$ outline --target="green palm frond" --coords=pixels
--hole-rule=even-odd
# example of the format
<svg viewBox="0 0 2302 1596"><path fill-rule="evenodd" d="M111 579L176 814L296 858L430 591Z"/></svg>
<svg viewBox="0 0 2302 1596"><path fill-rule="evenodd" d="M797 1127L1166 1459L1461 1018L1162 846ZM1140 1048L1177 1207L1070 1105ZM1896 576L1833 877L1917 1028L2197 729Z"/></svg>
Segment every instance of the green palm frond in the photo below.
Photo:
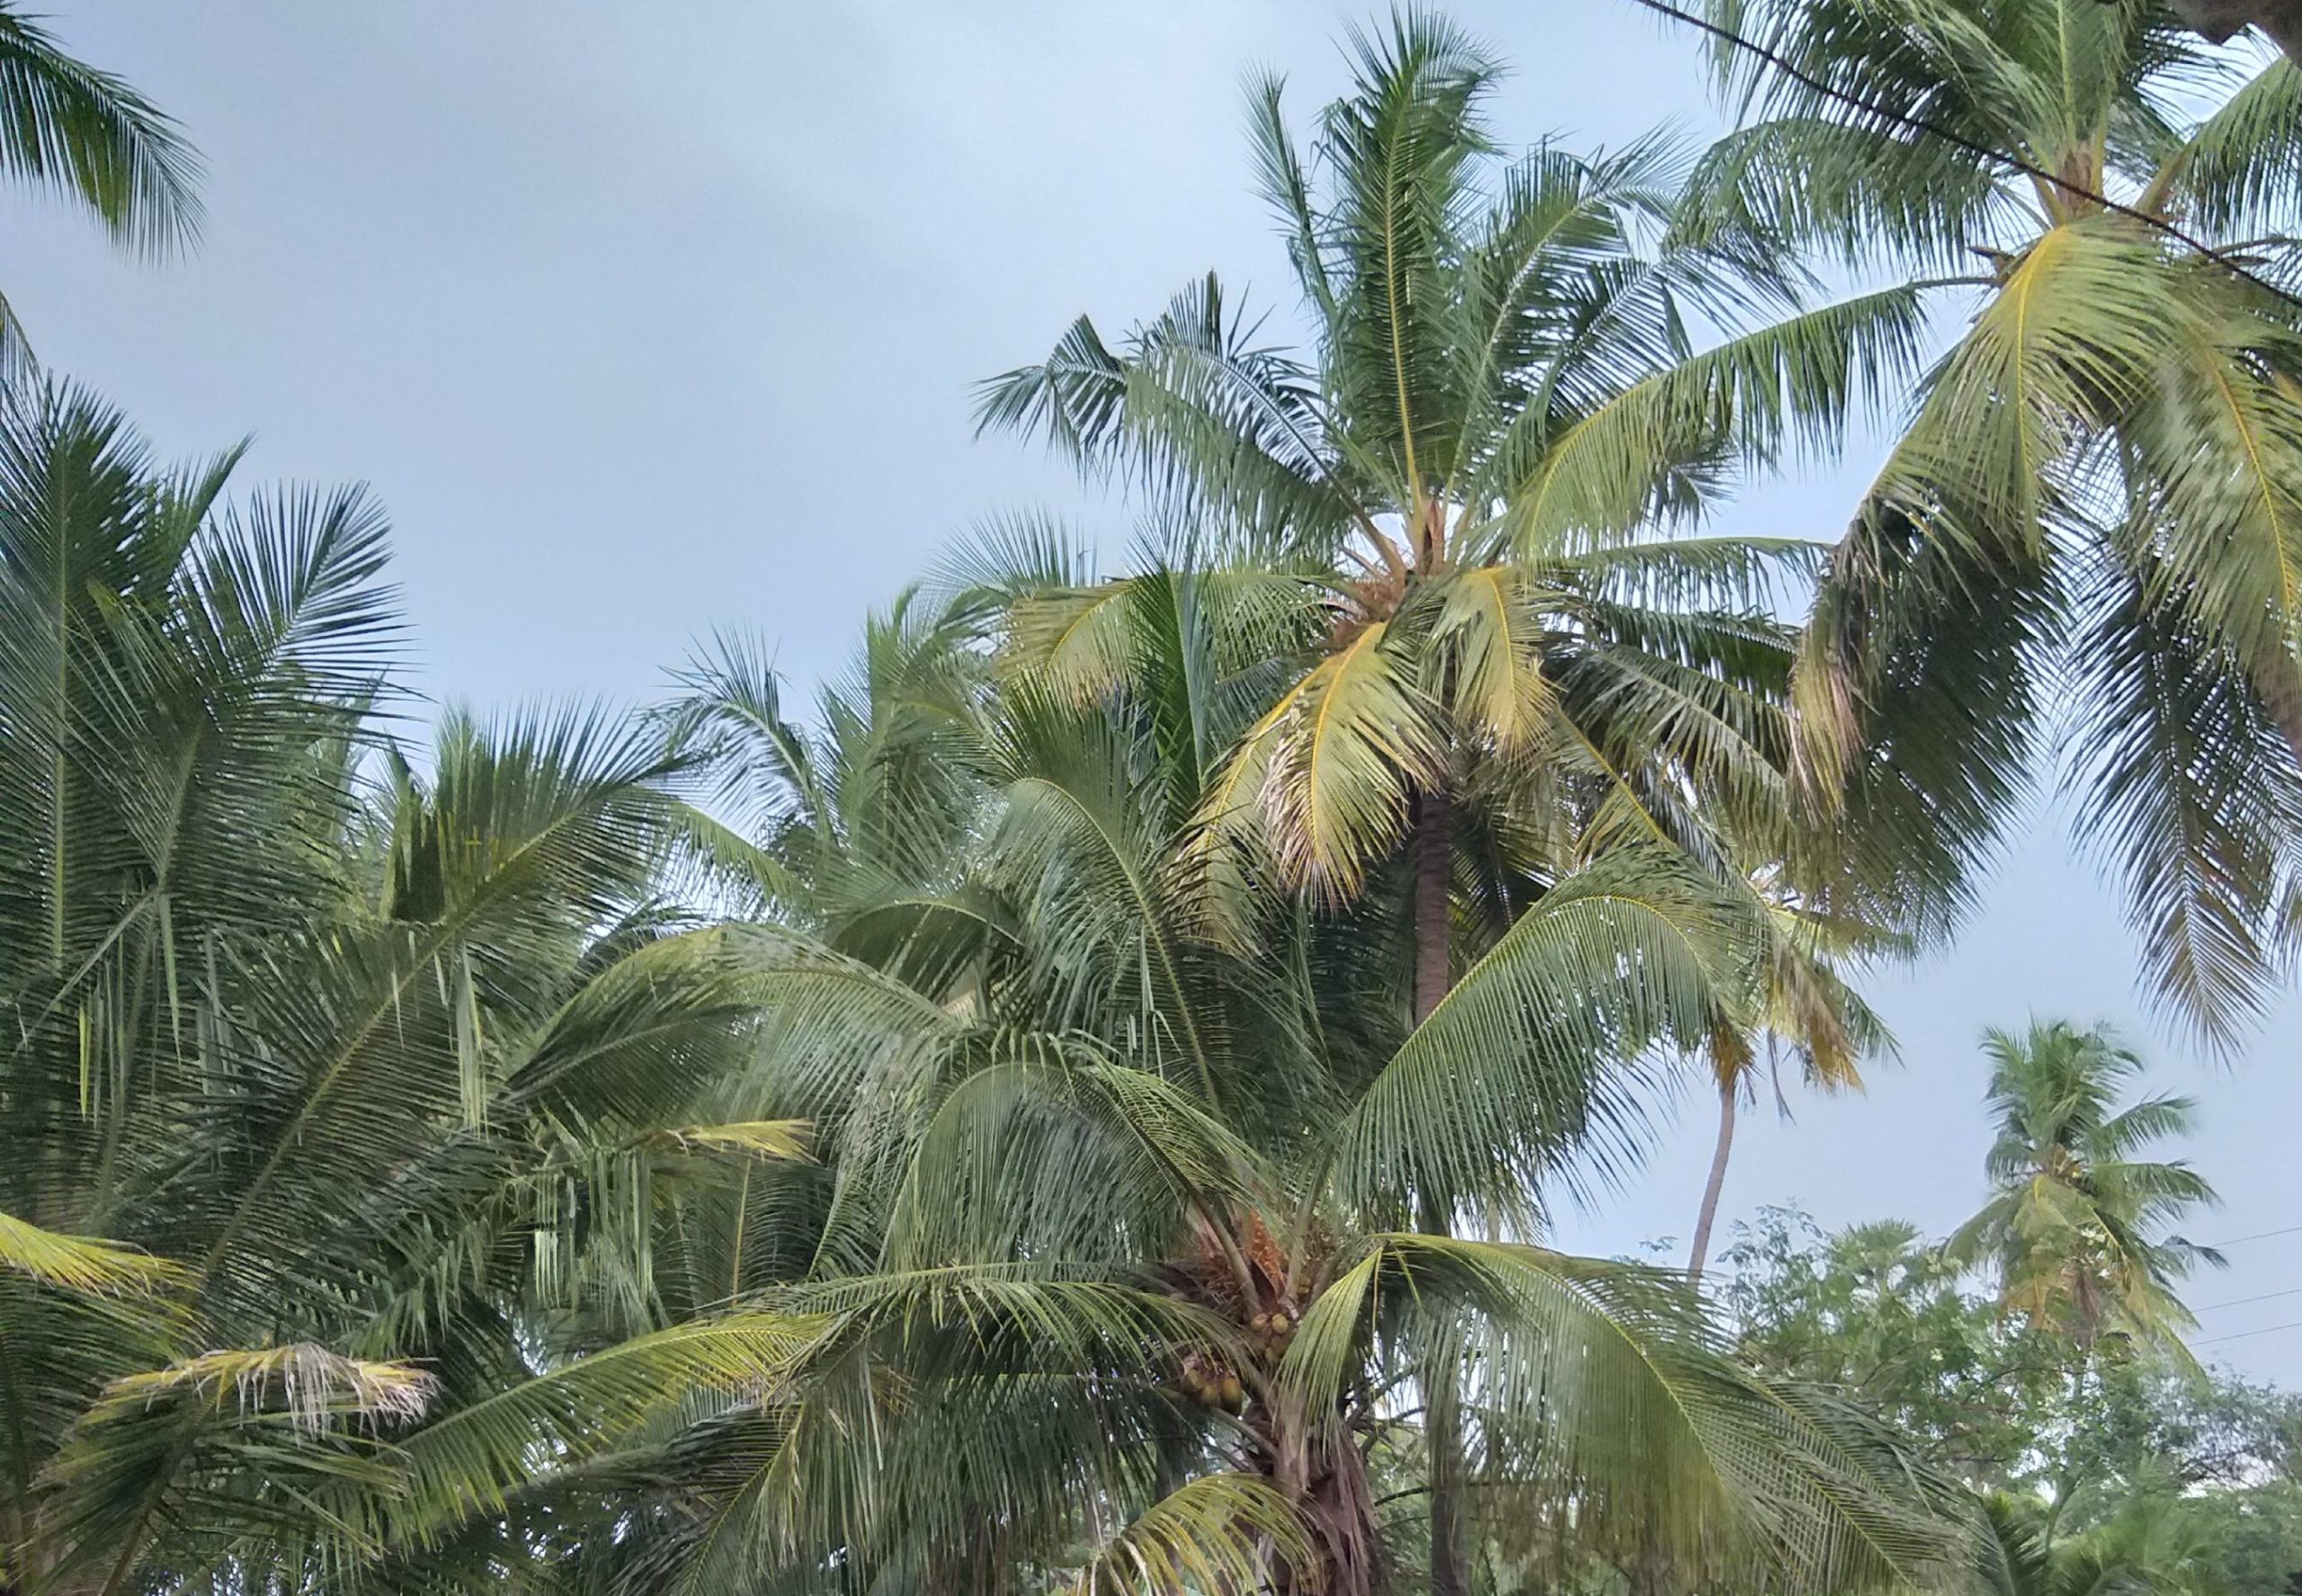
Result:
<svg viewBox="0 0 2302 1596"><path fill-rule="evenodd" d="M2295 176L2295 157L2302 153L2302 71L2282 57L2269 63L2204 120L2163 163L2152 187L2165 192L2185 215L2217 236L2244 238L2289 231L2302 189Z"/></svg>
<svg viewBox="0 0 2302 1596"><path fill-rule="evenodd" d="M67 54L40 19L13 4L0 13L0 173L87 210L123 248L147 258L162 258L196 244L204 215L198 192L202 162L176 123L120 78ZM0 382L12 390L38 388L40 369L14 308L0 298Z"/></svg>
<svg viewBox="0 0 2302 1596"><path fill-rule="evenodd" d="M512 1490L553 1468L577 1464L633 1437L648 1422L694 1400L699 1391L754 1400L770 1393L819 1342L831 1320L775 1313L738 1313L637 1337L436 1417L400 1440L395 1454L405 1481L398 1497L377 1505L388 1535L406 1544L430 1544L473 1515L501 1510Z"/></svg>
<svg viewBox="0 0 2302 1596"><path fill-rule="evenodd" d="M1040 436L1089 470L1122 469L1155 489L1200 500L1252 523L1276 524L1295 518L1331 523L1350 515L1322 456L1327 430L1313 377L1281 352L1255 343L1259 326L1228 308L1221 284L1212 275L1177 296L1163 317L1130 333L1116 352L1085 317L1074 325L1045 362L1004 374L982 386L977 424Z"/></svg>
<svg viewBox="0 0 2302 1596"><path fill-rule="evenodd" d="M1470 1398L1483 1441L1470 1461L1488 1490L1523 1489L1563 1516L1554 1524L1497 1523L1497 1533L1530 1541L1568 1531L1590 1547L1664 1556L1676 1570L1726 1576L1758 1567L1798 1588L1828 1589L1922 1576L1956 1552L1956 1537L1923 1505L1914 1510L1901 1488L1908 1467L1886 1433L1816 1395L1767 1386L1736 1369L1709 1340L1698 1305L1682 1279L1638 1266L1577 1259L1531 1247L1396 1235L1370 1237L1370 1253L1310 1306L1284 1371L1294 1398L1318 1412L1365 1354L1336 1356L1378 1335L1482 1371Z"/></svg>
<svg viewBox="0 0 2302 1596"><path fill-rule="evenodd" d="M1409 1191L1440 1194L1451 1202L1518 1202L1536 1183L1557 1177L1570 1151L1607 1169L1636 1142L1637 1071L1650 1047L1699 1038L1748 928L1738 925L1732 902L1666 851L1622 849L1555 887L1469 968L1429 1018L1408 1037L1332 1135L1336 1183L1355 1201L1379 1203Z"/></svg>
<svg viewBox="0 0 2302 1596"><path fill-rule="evenodd" d="M1899 286L1806 313L1729 340L1616 391L1562 424L1535 410L1523 413L1495 450L1491 491L1508 499L1503 525L1512 544L1534 556L1590 538L1620 538L1652 514L1705 495L1735 460L1770 464L1788 444L1811 453L1832 447L1850 414L1907 383L1916 374L1924 316L1922 289Z"/></svg>
<svg viewBox="0 0 2302 1596"><path fill-rule="evenodd" d="M1274 1485L1254 1476L1215 1473L1191 1478L1138 1514L1073 1576L1070 1589L1080 1596L1178 1596L1208 1590L1255 1588L1279 1565L1307 1566L1313 1559L1311 1538L1298 1512Z"/></svg>
<svg viewBox="0 0 2302 1596"><path fill-rule="evenodd" d="M141 253L161 254L191 243L198 235L202 213L196 192L201 162L174 123L119 77L75 59L62 50L38 21L11 9L0 18L0 161L13 175L77 200L95 213L117 239Z"/></svg>
<svg viewBox="0 0 2302 1596"><path fill-rule="evenodd" d="M2101 575L2094 631L2073 655L2083 692L2072 734L2075 778L2084 799L2076 835L2123 878L2129 921L2139 933L2143 963L2154 991L2210 1037L2226 1042L2254 1019L2282 977L2286 952L2262 912L2261 886L2289 875L2302 798L2278 730L2267 724L2239 664L2132 573L2114 566Z"/></svg>
<svg viewBox="0 0 2302 1596"><path fill-rule="evenodd" d="M1118 1065L1080 1037L987 1037L984 1058L943 1097L913 1150L888 1228L888 1256L903 1265L928 1260L1156 1255L1182 1235L1186 1217L1226 1214L1255 1195L1254 1156L1238 1137L1176 1084L1152 1072Z"/></svg>

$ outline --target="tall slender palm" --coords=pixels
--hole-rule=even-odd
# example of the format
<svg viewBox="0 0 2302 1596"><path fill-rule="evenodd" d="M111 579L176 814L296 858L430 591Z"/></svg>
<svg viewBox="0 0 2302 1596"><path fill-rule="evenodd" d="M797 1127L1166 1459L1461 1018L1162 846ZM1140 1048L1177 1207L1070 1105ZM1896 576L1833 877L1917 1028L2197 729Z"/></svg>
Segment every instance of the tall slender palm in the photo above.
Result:
<svg viewBox="0 0 2302 1596"><path fill-rule="evenodd" d="M1955 334L1949 349L1921 375L1898 440L1836 550L1815 602L1798 685L1808 786L1857 832L1901 843L1910 881L1954 903L2022 793L2040 725L2059 710L2082 840L2117 869L2153 990L2211 1036L2226 1039L2277 991L2290 957L2302 783L2302 317L2289 292L2301 279L2302 71L2280 59L2244 81L2155 4L2096 0L1711 0L1708 14L1785 64L1722 44L1718 76L1748 120L1706 163L1715 209L1927 292Z"/></svg>
<svg viewBox="0 0 2302 1596"><path fill-rule="evenodd" d="M194 239L202 215L196 192L200 161L174 122L119 77L75 58L15 0L0 4L0 171L86 207L119 244L140 254L162 255ZM14 311L0 298L0 380L23 374L31 356Z"/></svg>
<svg viewBox="0 0 2302 1596"><path fill-rule="evenodd" d="M2211 1186L2184 1162L2153 1162L2140 1156L2152 1144L2189 1130L2194 1106L2188 1098L2155 1096L2119 1109L2120 1090L2143 1069L2141 1059L2103 1026L2082 1030L2065 1021L2035 1022L2021 1036L1994 1029L1985 1034L1985 1051L1994 1063L1988 1101L1999 1128L1985 1164L1995 1195L1948 1244L1953 1257L1995 1263L2005 1306L2090 1346L2107 1331L2170 1345L2195 1322L2174 1291L2181 1279L2199 1262L2220 1263L2220 1256L2167 1230L2183 1216L2217 1200Z"/></svg>
<svg viewBox="0 0 2302 1596"><path fill-rule="evenodd" d="M1887 948L1892 941L1873 927L1846 919L1828 917L1783 900L1763 875L1752 884L1763 907L1760 950L1751 970L1757 1002L1738 1007L1751 1021L1740 1029L1723 1019L1704 1045L1720 1103L1718 1130L1690 1248L1689 1279L1699 1280L1703 1273L1730 1158L1741 1098L1754 1096L1762 1051L1771 1074L1778 1079L1781 1050L1787 1047L1808 1084L1825 1091L1860 1090L1860 1060L1891 1047L1893 1041L1883 1022L1845 979L1841 961Z"/></svg>

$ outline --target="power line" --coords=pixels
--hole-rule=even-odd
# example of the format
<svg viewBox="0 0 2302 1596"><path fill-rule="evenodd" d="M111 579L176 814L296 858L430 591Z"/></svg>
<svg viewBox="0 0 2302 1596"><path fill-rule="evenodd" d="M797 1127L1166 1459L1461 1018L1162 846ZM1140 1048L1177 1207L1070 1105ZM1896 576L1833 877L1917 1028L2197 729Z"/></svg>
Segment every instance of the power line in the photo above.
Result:
<svg viewBox="0 0 2302 1596"><path fill-rule="evenodd" d="M2302 1225L2297 1225L2206 1244L2212 1248L2218 1248L2289 1235L2302 1233Z"/></svg>
<svg viewBox="0 0 2302 1596"><path fill-rule="evenodd" d="M2190 1346L2197 1347L2263 1335L2283 1331L2302 1328L2302 1319L2293 1322L2192 1342Z"/></svg>
<svg viewBox="0 0 2302 1596"><path fill-rule="evenodd" d="M1887 119L1911 130L1941 139L1974 156L2137 221L2185 246L2289 306L2302 310L2302 299L2261 277L2240 262L2170 222L2116 201L2101 192L2003 151L1981 143L1932 120L1874 103L1807 73L1776 51L1729 28L1662 0L1633 0L1645 8L1693 28L1765 61L1779 73L1813 92L1873 117Z"/></svg>
<svg viewBox="0 0 2302 1596"><path fill-rule="evenodd" d="M2302 1287L2291 1288L2206 1306L2191 1310L2198 1313L2216 1311L2222 1309L2296 1296L2302 1295Z"/></svg>

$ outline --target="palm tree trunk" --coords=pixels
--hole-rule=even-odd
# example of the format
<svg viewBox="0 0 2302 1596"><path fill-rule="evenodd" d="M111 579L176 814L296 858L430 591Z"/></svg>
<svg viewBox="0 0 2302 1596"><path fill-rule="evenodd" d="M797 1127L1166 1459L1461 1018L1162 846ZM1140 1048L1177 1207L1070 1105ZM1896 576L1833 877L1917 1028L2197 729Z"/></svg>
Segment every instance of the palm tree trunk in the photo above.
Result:
<svg viewBox="0 0 2302 1596"><path fill-rule="evenodd" d="M1413 844L1412 911L1414 941L1413 1019L1420 1026L1444 1000L1451 981L1450 896L1451 868L1450 798L1441 786L1418 796ZM1441 1358L1430 1371L1425 1433L1432 1518L1430 1587L1432 1596L1462 1596L1465 1590L1461 1439L1457 1371L1451 1360ZM1419 1199L1418 1225L1427 1234L1447 1235L1451 1230L1449 1208L1438 1195L1426 1193Z"/></svg>
<svg viewBox="0 0 2302 1596"><path fill-rule="evenodd" d="M1688 1276L1691 1282L1699 1282L1704 1271L1735 1129L1739 1079L1730 1076L1719 1082L1720 1105L1718 1128L1712 1159L1691 1243Z"/></svg>
<svg viewBox="0 0 2302 1596"><path fill-rule="evenodd" d="M2302 4L2294 0L2172 0L2172 9L2183 23L2219 45L2249 24L2261 28L2297 66L2302 66Z"/></svg>
<svg viewBox="0 0 2302 1596"><path fill-rule="evenodd" d="M1451 823L1450 797L1441 788L1418 796L1413 848L1413 921L1414 961L1413 992L1413 1020L1419 1026L1445 998L1451 981L1450 896L1451 868Z"/></svg>
<svg viewBox="0 0 2302 1596"><path fill-rule="evenodd" d="M2302 672L2281 646L2259 658L2251 673L2257 696L2267 714L2283 735L2298 762L2302 762Z"/></svg>

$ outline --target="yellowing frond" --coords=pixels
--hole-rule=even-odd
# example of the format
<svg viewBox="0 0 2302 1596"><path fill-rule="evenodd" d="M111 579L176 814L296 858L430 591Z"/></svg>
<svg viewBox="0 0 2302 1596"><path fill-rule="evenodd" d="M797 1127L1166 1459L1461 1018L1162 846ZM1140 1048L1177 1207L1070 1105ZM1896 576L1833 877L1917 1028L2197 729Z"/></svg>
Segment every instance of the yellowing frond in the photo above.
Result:
<svg viewBox="0 0 2302 1596"><path fill-rule="evenodd" d="M1260 798L1272 851L1285 877L1336 901L1355 897L1368 869L1396 844L1404 831L1411 792L1436 779L1442 766L1443 748L1431 703L1399 662L1384 648L1387 624L1373 621L1308 673L1278 727Z"/></svg>
<svg viewBox="0 0 2302 1596"><path fill-rule="evenodd" d="M715 1151L778 1160L804 1160L809 1156L810 1126L808 1121L793 1119L737 1122L683 1128L659 1132L656 1139L669 1147Z"/></svg>
<svg viewBox="0 0 2302 1596"><path fill-rule="evenodd" d="M112 1385L93 1415L137 1411L170 1396L186 1395L220 1409L231 1403L242 1413L285 1411L303 1429L316 1431L333 1418L354 1417L411 1421L422 1417L431 1399L433 1382L429 1375L406 1364L348 1358L308 1342L277 1347L212 1351L157 1369L129 1376Z"/></svg>
<svg viewBox="0 0 2302 1596"><path fill-rule="evenodd" d="M11 1270L50 1287L92 1295L146 1294L167 1288L181 1279L181 1271L169 1262L106 1240L57 1234L0 1212L0 1269Z"/></svg>
<svg viewBox="0 0 2302 1596"><path fill-rule="evenodd" d="M1541 659L1542 618L1530 600L1528 578L1513 566L1497 565L1467 569L1452 577L1432 636L1450 667L1451 703L1458 723L1482 735L1504 753L1521 751L1539 738L1556 705L1556 691L1544 675Z"/></svg>

